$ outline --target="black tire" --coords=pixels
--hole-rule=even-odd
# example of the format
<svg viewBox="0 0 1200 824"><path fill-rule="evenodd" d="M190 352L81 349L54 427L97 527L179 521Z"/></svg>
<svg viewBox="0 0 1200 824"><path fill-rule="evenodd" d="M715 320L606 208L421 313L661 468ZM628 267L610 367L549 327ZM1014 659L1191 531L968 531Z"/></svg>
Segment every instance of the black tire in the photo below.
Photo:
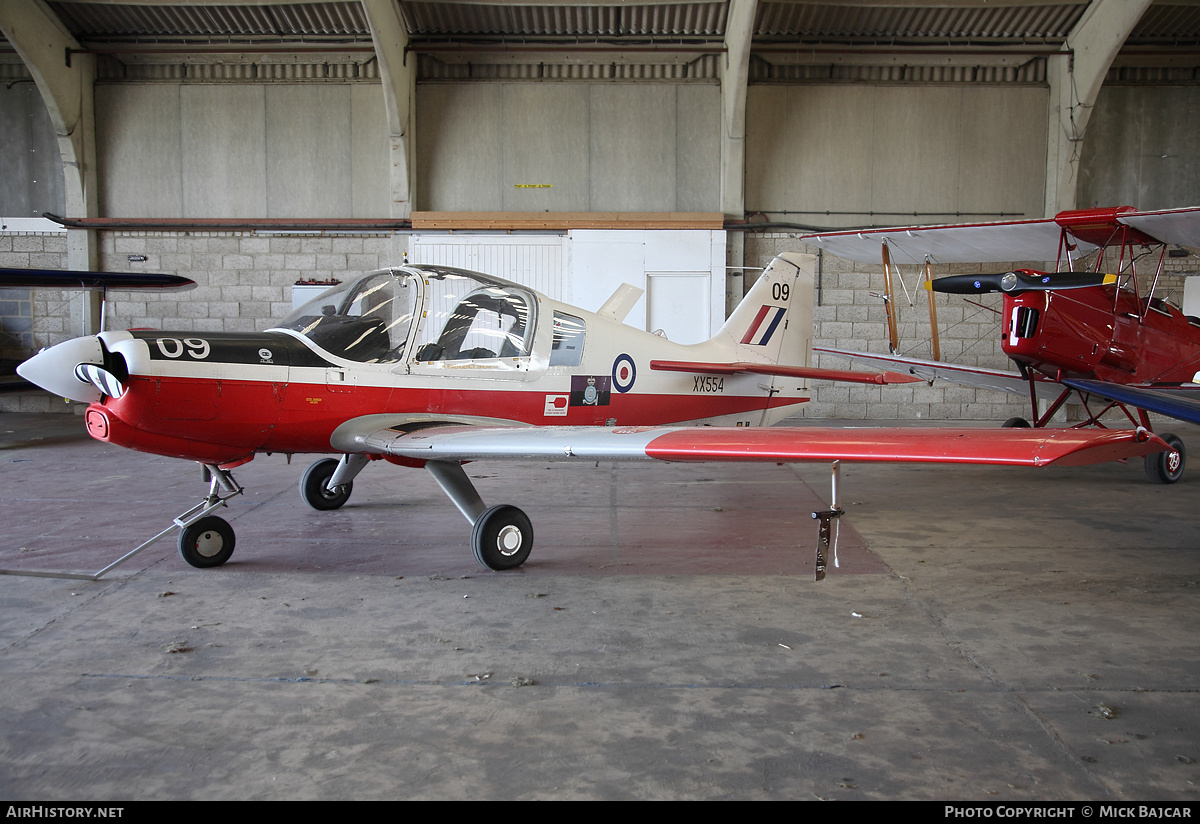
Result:
<svg viewBox="0 0 1200 824"><path fill-rule="evenodd" d="M331 491L326 488L327 481L331 478L339 463L339 459L327 458L316 461L306 470L299 483L299 487L302 498L312 508L323 511L338 509L348 501L353 488L353 481L340 486L336 491Z"/></svg>
<svg viewBox="0 0 1200 824"><path fill-rule="evenodd" d="M207 516L196 521L181 530L178 541L179 554L189 565L199 568L209 568L222 565L228 561L235 549L235 534L231 526L222 518L215 516Z"/></svg>
<svg viewBox="0 0 1200 824"><path fill-rule="evenodd" d="M1002 424L1002 428L1031 428L1031 424L1025 419L1021 417L1011 417Z"/></svg>
<svg viewBox="0 0 1200 824"><path fill-rule="evenodd" d="M516 568L527 560L533 545L533 532L530 520L520 509L507 505L499 505L487 509L475 522L472 532L472 550L478 562L484 567L498 571Z"/></svg>
<svg viewBox="0 0 1200 824"><path fill-rule="evenodd" d="M1182 476L1186 461L1186 451L1182 440L1176 435L1169 433L1164 433L1159 436L1170 445L1174 451L1150 454L1145 456L1145 469L1148 480L1154 483L1165 484L1171 484L1177 482Z"/></svg>

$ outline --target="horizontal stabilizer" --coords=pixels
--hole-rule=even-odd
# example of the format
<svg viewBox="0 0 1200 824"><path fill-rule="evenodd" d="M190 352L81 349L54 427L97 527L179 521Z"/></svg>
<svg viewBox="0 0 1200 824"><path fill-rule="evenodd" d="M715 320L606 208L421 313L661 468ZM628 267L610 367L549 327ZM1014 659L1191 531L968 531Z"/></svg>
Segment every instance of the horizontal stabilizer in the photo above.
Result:
<svg viewBox="0 0 1200 824"><path fill-rule="evenodd" d="M1062 382L1066 385L1078 390L1169 417L1188 422L1200 424L1200 386L1184 387L1149 387L1122 385L1090 379L1069 379Z"/></svg>
<svg viewBox="0 0 1200 824"><path fill-rule="evenodd" d="M338 428L332 445L341 451L383 454L415 461L526 460L658 460L672 462L827 462L832 461L957 463L1024 466L1085 465L1168 450L1166 443L1146 430L854 428L625 427L480 427L449 425L406 431L402 427L375 429L379 416L370 416L359 427L354 420Z"/></svg>
<svg viewBox="0 0 1200 824"><path fill-rule="evenodd" d="M651 370L724 375L753 374L882 385L920 382L922 378L895 372L864 372L778 364L742 362L722 363L652 360L650 366Z"/></svg>
<svg viewBox="0 0 1200 824"><path fill-rule="evenodd" d="M137 272L102 272L47 269L28 269L0 268L0 287L70 289L96 290L111 289L139 290L158 289L191 289L197 285L193 280L177 275Z"/></svg>

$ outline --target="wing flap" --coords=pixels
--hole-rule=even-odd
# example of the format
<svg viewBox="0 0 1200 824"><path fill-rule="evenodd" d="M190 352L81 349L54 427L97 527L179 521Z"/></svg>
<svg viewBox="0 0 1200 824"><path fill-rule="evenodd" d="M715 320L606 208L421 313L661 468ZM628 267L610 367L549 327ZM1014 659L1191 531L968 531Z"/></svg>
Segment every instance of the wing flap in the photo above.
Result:
<svg viewBox="0 0 1200 824"><path fill-rule="evenodd" d="M832 461L957 463L1026 466L1083 465L1167 450L1165 442L1143 430L846 428L632 427L515 427L434 425L408 432L401 426L359 432L347 440L345 429L355 429L351 421L334 434L334 447L344 451L384 454L413 461L532 460L658 460L672 462L827 462Z"/></svg>
<svg viewBox="0 0 1200 824"><path fill-rule="evenodd" d="M841 370L767 363L735 362L729 363L652 360L650 366L651 370L724 375L747 374L758 374L775 376L881 385L920 382L922 378L890 371L869 373L851 370Z"/></svg>

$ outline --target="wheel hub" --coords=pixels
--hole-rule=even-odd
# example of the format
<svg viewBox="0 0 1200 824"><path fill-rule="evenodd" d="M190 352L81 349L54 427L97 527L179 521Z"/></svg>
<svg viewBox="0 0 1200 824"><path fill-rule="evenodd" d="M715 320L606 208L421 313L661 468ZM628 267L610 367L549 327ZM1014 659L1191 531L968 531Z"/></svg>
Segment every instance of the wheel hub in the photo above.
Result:
<svg viewBox="0 0 1200 824"><path fill-rule="evenodd" d="M500 554L506 557L510 557L519 551L523 542L523 538L520 529L513 525L507 525L498 532L497 539L497 547Z"/></svg>
<svg viewBox="0 0 1200 824"><path fill-rule="evenodd" d="M1167 455L1166 462L1168 471L1173 474L1178 472L1181 462L1181 457L1179 451L1172 451Z"/></svg>
<svg viewBox="0 0 1200 824"><path fill-rule="evenodd" d="M198 554L204 557L213 557L220 553L224 545L224 542L218 533L210 530L205 532L197 538L195 547Z"/></svg>

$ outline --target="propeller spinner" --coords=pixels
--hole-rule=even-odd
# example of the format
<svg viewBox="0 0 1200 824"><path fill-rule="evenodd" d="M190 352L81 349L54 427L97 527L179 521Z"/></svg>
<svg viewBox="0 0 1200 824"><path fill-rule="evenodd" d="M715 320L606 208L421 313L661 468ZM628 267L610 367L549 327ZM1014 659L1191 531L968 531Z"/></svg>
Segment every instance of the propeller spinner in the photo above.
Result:
<svg viewBox="0 0 1200 824"><path fill-rule="evenodd" d="M1092 287L1116 283L1117 275L1098 273L1039 273L1027 271L1009 271L1011 272L974 275L957 275L940 278L927 283L927 287L937 292L956 294L979 294L997 292L1012 294L1030 291L1051 291Z"/></svg>

